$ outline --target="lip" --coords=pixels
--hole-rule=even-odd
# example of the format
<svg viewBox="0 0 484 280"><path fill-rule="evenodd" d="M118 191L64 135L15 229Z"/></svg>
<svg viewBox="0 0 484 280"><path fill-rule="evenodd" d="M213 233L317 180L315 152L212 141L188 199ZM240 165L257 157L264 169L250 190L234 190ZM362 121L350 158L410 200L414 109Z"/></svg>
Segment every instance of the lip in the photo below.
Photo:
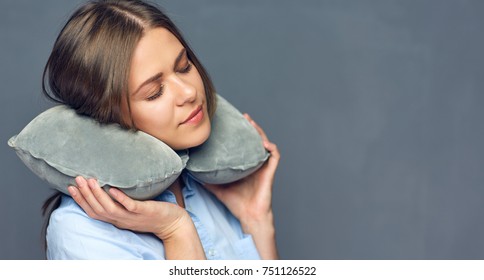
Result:
<svg viewBox="0 0 484 280"><path fill-rule="evenodd" d="M199 105L187 118L186 120L181 123L182 124L188 123L189 122L202 111L202 105Z"/></svg>

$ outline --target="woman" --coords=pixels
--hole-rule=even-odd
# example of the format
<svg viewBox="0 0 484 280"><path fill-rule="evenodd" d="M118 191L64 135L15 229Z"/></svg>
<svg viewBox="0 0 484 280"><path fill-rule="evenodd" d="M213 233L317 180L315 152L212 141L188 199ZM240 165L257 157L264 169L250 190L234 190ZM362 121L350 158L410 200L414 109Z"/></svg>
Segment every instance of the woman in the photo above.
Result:
<svg viewBox="0 0 484 280"><path fill-rule="evenodd" d="M106 0L88 3L76 10L59 35L44 71L44 93L52 99L70 106L80 113L91 117L103 123L118 123L125 128L143 131L157 138L177 151L201 145L210 135L210 118L215 110L215 90L207 73L170 19L154 6L136 0L124 1ZM231 259L253 258L278 259L271 201L273 180L279 159L278 148L268 140L264 132L249 116L245 115L263 138L265 147L272 154L267 163L254 174L237 182L223 186L211 185L203 186L185 172L164 192L152 201L138 201L131 199L115 188L110 189L110 196L104 192L93 178L76 177L77 186L68 187L71 197L59 194L50 217L46 235L48 259Z"/></svg>

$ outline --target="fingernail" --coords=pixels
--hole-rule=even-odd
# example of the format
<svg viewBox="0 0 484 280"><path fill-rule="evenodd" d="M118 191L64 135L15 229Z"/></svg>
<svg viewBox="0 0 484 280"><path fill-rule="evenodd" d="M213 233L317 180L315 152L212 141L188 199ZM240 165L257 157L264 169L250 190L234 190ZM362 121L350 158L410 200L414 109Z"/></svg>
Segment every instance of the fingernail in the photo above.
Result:
<svg viewBox="0 0 484 280"><path fill-rule="evenodd" d="M77 194L77 193L75 189L75 187L71 186L69 186L68 189L69 194L72 196L78 195Z"/></svg>
<svg viewBox="0 0 484 280"><path fill-rule="evenodd" d="M113 188L109 188L109 192L112 196L117 197L118 195L118 191L117 190Z"/></svg>
<svg viewBox="0 0 484 280"><path fill-rule="evenodd" d="M96 180L94 179L89 179L88 182L89 187L92 188L97 188Z"/></svg>
<svg viewBox="0 0 484 280"><path fill-rule="evenodd" d="M82 178L81 180L82 177L81 176L77 176L75 179L75 181L78 187L81 187L82 185Z"/></svg>

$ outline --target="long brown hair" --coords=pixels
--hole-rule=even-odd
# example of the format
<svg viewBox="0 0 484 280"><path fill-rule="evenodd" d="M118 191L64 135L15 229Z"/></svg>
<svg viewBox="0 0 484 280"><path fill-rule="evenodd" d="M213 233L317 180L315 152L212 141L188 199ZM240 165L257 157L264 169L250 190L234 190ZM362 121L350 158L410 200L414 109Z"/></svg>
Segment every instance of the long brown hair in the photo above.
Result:
<svg viewBox="0 0 484 280"><path fill-rule="evenodd" d="M122 115L123 98L130 114L129 98L127 90L128 77L132 55L137 44L147 30L154 28L164 28L171 32L180 42L186 50L188 58L200 73L204 86L209 117L213 117L216 107L216 98L214 86L207 72L181 34L176 26L160 8L139 0L100 0L89 2L77 9L69 19L57 38L50 56L44 69L42 87L44 95L53 101L67 105L76 110L80 114L89 116L102 123L119 123L123 128L135 129L133 122L126 122L126 117ZM60 192L46 200L43 207L43 212L45 219L42 235L44 240L47 226L51 214L60 203ZM44 242L44 249L48 245Z"/></svg>

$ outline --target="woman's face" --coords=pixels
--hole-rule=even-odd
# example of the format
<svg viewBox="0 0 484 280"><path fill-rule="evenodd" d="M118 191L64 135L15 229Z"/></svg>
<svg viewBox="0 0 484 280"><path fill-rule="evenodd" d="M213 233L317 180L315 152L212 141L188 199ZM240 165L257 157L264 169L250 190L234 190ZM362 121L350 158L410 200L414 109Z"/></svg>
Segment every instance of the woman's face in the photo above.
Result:
<svg viewBox="0 0 484 280"><path fill-rule="evenodd" d="M173 34L163 27L147 30L139 42L133 54L129 75L128 86L132 119L136 128L157 138L176 150L184 149L200 145L208 138L211 128L207 108L205 92L203 82L198 71L188 59L187 54L183 46Z"/></svg>

